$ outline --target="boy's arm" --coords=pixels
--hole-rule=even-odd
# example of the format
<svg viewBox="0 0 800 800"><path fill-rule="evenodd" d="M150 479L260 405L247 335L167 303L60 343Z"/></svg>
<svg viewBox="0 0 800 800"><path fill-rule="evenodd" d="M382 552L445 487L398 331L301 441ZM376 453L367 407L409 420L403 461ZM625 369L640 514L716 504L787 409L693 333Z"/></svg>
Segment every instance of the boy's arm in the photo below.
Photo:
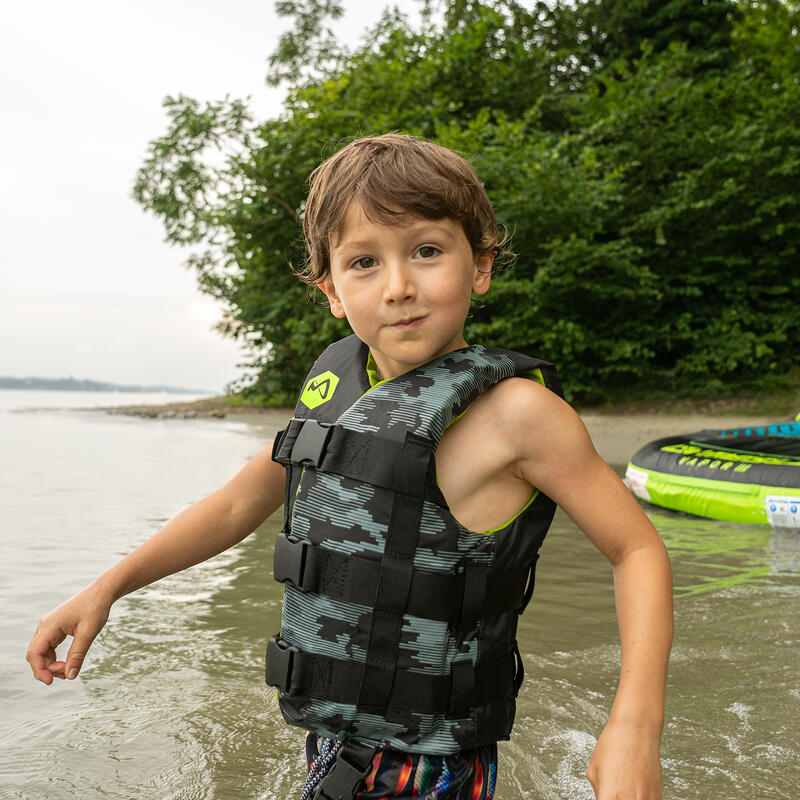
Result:
<svg viewBox="0 0 800 800"><path fill-rule="evenodd" d="M253 458L230 482L212 494L188 507L141 545L96 579L93 583L42 618L28 648L27 659L36 678L49 686L54 677L74 679L80 669L89 647L107 620L111 605L122 596L171 574L208 559L244 539L283 503L285 468L271 460L271 443ZM55 649L68 635L73 637L66 661L57 661Z"/></svg>
<svg viewBox="0 0 800 800"><path fill-rule="evenodd" d="M599 800L607 798L661 799L659 744L663 722L666 673L673 632L671 568L663 543L647 517L613 470L597 455L586 430L576 413L555 395L530 382L519 389L520 404L514 403L522 425L517 432L519 469L521 477L556 501L569 515L612 564L622 655L620 682L607 725L600 736L587 773Z"/></svg>

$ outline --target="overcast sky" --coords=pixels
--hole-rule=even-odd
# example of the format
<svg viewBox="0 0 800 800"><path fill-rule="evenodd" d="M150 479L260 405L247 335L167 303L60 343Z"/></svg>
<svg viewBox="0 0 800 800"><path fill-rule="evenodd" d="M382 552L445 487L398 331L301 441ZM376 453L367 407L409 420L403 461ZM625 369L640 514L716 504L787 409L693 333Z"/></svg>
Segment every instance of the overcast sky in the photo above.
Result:
<svg viewBox="0 0 800 800"><path fill-rule="evenodd" d="M41 0L35 3L6 4L0 36L0 84L3 88L0 133L0 376L78 377L122 383L163 384L216 391L241 374L242 354L235 343L210 330L221 314L214 301L198 292L194 275L182 266L188 253L165 244L162 224L130 199L133 180L150 140L167 131L162 98L183 92L202 101L249 96L257 120L279 114L283 92L265 88L266 60L286 22L274 16L272 0L158 0L130 2ZM348 16L336 27L353 44L387 5L380 0L344 0ZM413 14L419 5L413 0L398 0L399 7Z"/></svg>

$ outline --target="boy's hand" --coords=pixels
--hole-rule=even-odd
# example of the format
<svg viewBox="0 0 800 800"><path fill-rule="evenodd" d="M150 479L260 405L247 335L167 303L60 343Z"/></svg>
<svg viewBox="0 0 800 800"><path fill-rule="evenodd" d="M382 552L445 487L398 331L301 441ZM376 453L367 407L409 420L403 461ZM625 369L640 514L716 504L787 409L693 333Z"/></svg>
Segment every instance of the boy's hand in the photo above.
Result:
<svg viewBox="0 0 800 800"><path fill-rule="evenodd" d="M283 503L285 472L282 466L271 459L272 445L271 441L222 488L185 509L166 525L107 571L86 588L41 618L28 649L27 657L35 678L48 685L52 684L53 677L74 679L80 670L90 646L107 621L111 606L117 599L139 588L212 557L239 542L255 529ZM65 661L57 660L56 649L69 636L74 637Z"/></svg>
<svg viewBox="0 0 800 800"><path fill-rule="evenodd" d="M92 584L44 616L40 621L28 649L26 657L36 679L48 685L52 684L54 676L60 679L74 679L78 675L90 646L108 619L112 600ZM56 647L64 641L67 636L72 636L73 640L65 661L57 660Z"/></svg>
<svg viewBox="0 0 800 800"><path fill-rule="evenodd" d="M586 774L593 787L597 800L662 800L661 768L659 754L660 726L645 726L611 720L606 726L598 740Z"/></svg>

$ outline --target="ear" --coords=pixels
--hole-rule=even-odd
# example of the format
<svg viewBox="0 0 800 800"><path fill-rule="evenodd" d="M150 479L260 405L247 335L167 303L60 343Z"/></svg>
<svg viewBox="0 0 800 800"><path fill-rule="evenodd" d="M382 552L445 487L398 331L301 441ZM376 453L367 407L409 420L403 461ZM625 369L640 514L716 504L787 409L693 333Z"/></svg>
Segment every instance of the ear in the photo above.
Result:
<svg viewBox="0 0 800 800"><path fill-rule="evenodd" d="M490 253L476 256L474 260L475 264L473 276L472 292L478 295L483 295L487 293L490 287L492 272L492 268L495 257L495 251Z"/></svg>
<svg viewBox="0 0 800 800"><path fill-rule="evenodd" d="M317 281L316 285L327 297L332 315L337 318L344 319L346 316L343 306L339 298L334 284L329 275L326 279L321 279Z"/></svg>

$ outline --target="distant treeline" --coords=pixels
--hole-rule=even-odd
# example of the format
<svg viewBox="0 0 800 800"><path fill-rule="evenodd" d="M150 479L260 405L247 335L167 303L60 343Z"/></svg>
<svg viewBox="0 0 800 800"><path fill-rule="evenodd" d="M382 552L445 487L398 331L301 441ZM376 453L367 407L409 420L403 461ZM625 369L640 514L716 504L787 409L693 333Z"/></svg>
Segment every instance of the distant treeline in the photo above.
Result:
<svg viewBox="0 0 800 800"><path fill-rule="evenodd" d="M120 385L83 379L67 378L48 378L32 377L22 378L0 377L0 389L54 390L63 391L121 392L150 393L183 393L202 394L203 391L164 386Z"/></svg>
<svg viewBox="0 0 800 800"><path fill-rule="evenodd" d="M781 383L797 361L800 325L800 125L800 4L795 0L599 0L519 3L514 0L429 2L419 25L390 10L357 50L347 53L327 27L343 6L335 0L300 0L277 5L294 22L270 60L269 81L289 88L282 116L255 125L240 100L202 104L188 97L166 98L169 131L153 142L134 189L138 201L163 219L170 242L195 246L190 260L202 289L228 306L223 330L251 346L253 373L237 388L273 403L292 404L306 370L327 343L348 331L344 324L306 301L304 288L286 267L304 263L300 226L308 172L340 145L359 136L395 130L423 135L464 153L476 165L500 218L514 233L517 266L498 275L484 308L477 305L466 327L467 342L496 344L541 356L558 364L571 399L594 401L646 390L707 395Z"/></svg>

